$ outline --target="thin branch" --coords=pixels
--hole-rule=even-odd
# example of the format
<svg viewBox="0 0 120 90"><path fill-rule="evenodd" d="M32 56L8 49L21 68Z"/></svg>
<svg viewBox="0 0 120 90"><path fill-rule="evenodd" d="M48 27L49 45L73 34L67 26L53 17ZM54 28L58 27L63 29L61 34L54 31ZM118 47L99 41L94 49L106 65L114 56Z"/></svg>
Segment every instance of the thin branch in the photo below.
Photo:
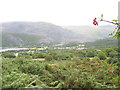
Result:
<svg viewBox="0 0 120 90"><path fill-rule="evenodd" d="M110 23L120 26L120 23L117 23L105 20L101 19L100 21L104 21Z"/></svg>

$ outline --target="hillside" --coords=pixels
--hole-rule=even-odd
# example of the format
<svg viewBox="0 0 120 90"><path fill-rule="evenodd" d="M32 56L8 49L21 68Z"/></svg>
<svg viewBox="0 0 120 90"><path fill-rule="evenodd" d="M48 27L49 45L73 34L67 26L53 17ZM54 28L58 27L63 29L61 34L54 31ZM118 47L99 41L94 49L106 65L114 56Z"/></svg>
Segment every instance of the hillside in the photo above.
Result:
<svg viewBox="0 0 120 90"><path fill-rule="evenodd" d="M7 47L16 46L20 47L24 46L28 47L29 46L40 46L42 44L49 44L53 43L52 44L64 42L63 43L74 41L78 41L82 42L83 40L78 38L85 38L81 36L80 36L77 34L69 30L63 28L59 26L54 25L54 24L42 22L11 22L9 23L4 23L0 25L1 28L2 26L2 41L3 47Z"/></svg>
<svg viewBox="0 0 120 90"><path fill-rule="evenodd" d="M105 26L100 26L96 27L88 26L65 26L64 28L68 29L74 32L79 34L80 36L84 36L91 41L98 40L98 39L102 39L110 37L109 34L113 32L114 28L114 26L107 25Z"/></svg>
<svg viewBox="0 0 120 90"><path fill-rule="evenodd" d="M106 39L102 39L91 42L86 42L85 45L87 48L90 47L105 47L118 46L118 39L114 38L108 38Z"/></svg>
<svg viewBox="0 0 120 90"><path fill-rule="evenodd" d="M2 34L2 46L5 47L38 47L42 45L52 45L61 43L76 42L83 42L94 41L100 39L110 37L107 35L113 31L113 27L108 27L110 28L104 27L99 27L81 26L71 26L63 27L55 25L50 23L44 22L6 22L8 23L4 23L0 24L0 31Z"/></svg>
<svg viewBox="0 0 120 90"><path fill-rule="evenodd" d="M39 43L38 43L40 39L44 38L39 36L26 34L14 33L2 33L2 46L5 47L26 47L39 45Z"/></svg>

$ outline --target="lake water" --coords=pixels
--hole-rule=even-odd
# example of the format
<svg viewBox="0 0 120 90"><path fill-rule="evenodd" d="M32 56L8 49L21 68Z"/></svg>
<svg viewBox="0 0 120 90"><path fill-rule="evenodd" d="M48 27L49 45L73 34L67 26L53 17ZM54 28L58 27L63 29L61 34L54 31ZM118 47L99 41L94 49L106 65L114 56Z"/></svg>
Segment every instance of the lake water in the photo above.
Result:
<svg viewBox="0 0 120 90"><path fill-rule="evenodd" d="M8 48L6 49L0 49L0 52L2 52L14 50L24 50L29 48Z"/></svg>

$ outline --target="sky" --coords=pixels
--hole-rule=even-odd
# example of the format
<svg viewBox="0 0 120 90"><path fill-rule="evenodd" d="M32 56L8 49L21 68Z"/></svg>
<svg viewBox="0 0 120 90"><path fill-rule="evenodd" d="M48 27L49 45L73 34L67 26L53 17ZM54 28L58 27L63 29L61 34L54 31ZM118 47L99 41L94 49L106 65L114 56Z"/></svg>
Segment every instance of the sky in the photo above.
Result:
<svg viewBox="0 0 120 90"><path fill-rule="evenodd" d="M0 0L0 23L7 22L19 21L36 22L47 22L62 26L77 25L75 26L84 25L92 25L92 22L95 17L100 17L101 13L102 14L104 15L104 19L109 20L117 19L118 17L118 1L120 1L120 0ZM107 23L106 23L100 22L100 25L109 24Z"/></svg>

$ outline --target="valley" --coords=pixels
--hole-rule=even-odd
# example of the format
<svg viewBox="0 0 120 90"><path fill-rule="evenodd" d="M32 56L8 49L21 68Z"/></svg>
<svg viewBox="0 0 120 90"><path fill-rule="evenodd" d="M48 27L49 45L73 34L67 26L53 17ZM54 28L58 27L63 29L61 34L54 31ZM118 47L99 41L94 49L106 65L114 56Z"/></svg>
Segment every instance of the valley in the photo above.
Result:
<svg viewBox="0 0 120 90"><path fill-rule="evenodd" d="M42 88L40 89L47 88L77 88L81 89L85 88L89 89L90 88L104 88L102 89L111 88L119 88L120 71L118 67L119 64L118 57L119 50L118 45L118 39L112 37L108 35L113 31L114 27L112 26L95 27L85 26L58 26L50 23L42 22L10 22L8 23L3 23L3 25L0 24L0 27L4 28L0 31L2 34L2 42L0 42L1 47L0 53L2 70L2 75L0 76L2 83L2 89L6 89L11 88L11 89L18 88L18 89L25 88Z"/></svg>

